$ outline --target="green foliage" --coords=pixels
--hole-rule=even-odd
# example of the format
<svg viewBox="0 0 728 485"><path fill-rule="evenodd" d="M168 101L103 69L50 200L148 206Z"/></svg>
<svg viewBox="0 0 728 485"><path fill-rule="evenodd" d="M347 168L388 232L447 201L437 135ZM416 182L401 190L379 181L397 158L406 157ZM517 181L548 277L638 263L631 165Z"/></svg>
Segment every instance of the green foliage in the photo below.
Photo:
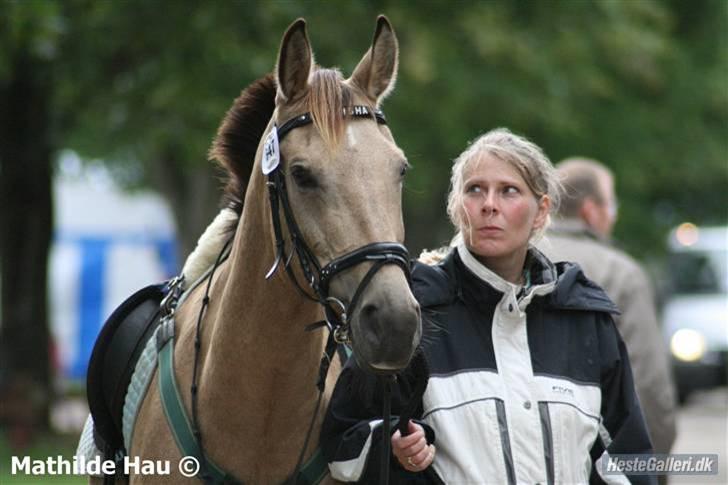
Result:
<svg viewBox="0 0 728 485"><path fill-rule="evenodd" d="M728 5L724 0L672 1L645 0L459 1L317 1L151 2L140 0L106 2L71 0L61 3L39 0L0 3L0 46L13 45L30 36L39 54L52 57L55 65L58 147L70 147L89 157L104 157L130 185L148 183L154 167L183 172L207 163L205 155L220 119L243 87L273 68L280 38L287 25L297 17L306 17L318 63L339 66L348 75L369 44L377 13L386 13L396 27L402 51L397 89L384 106L396 138L415 167L406 183L405 206L409 245L414 251L446 242L452 233L443 211L451 161L478 133L503 125L536 141L554 161L573 155L593 156L610 166L616 174L621 203L617 237L639 255L661 250L666 230L685 219L700 223L725 223L728 204ZM9 50L0 47L0 79L11 67Z"/></svg>

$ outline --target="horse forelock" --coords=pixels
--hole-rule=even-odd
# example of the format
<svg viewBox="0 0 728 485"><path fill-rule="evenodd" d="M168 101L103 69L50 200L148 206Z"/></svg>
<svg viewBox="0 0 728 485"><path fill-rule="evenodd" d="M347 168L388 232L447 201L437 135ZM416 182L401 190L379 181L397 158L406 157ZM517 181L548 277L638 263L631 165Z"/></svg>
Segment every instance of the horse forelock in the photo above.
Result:
<svg viewBox="0 0 728 485"><path fill-rule="evenodd" d="M271 73L255 81L242 92L228 111L219 128L209 153L209 158L216 161L223 168L226 184L222 199L222 205L233 209L236 213L241 214L246 190L254 164L257 148L275 108L276 85L274 75Z"/></svg>
<svg viewBox="0 0 728 485"><path fill-rule="evenodd" d="M322 138L326 147L332 152L337 148L343 135L345 124L344 107L349 106L353 97L349 87L343 84L343 75L336 69L319 69L314 70L309 81L309 90L306 97L307 110L311 113L314 125Z"/></svg>

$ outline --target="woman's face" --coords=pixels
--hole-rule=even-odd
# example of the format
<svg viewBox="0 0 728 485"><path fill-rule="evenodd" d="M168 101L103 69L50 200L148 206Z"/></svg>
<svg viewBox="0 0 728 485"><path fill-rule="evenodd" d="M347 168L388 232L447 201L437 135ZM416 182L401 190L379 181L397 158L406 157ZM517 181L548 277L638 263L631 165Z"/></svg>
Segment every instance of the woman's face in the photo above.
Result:
<svg viewBox="0 0 728 485"><path fill-rule="evenodd" d="M467 168L464 177L464 184L462 198L462 232L464 240L469 249L488 267L521 271L530 238L534 230L543 227L547 218L550 206L549 198L545 195L538 200L516 168L508 162L499 159L490 154L486 154Z"/></svg>

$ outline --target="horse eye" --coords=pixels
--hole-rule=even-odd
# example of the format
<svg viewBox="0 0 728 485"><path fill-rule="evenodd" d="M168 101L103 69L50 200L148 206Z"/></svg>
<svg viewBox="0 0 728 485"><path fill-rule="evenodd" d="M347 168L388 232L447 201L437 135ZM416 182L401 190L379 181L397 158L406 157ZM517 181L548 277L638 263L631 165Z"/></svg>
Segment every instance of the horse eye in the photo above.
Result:
<svg viewBox="0 0 728 485"><path fill-rule="evenodd" d="M291 175L293 179L297 186L303 189L314 189L320 187L315 177L310 170L306 168L299 165L294 165L296 166L291 167Z"/></svg>

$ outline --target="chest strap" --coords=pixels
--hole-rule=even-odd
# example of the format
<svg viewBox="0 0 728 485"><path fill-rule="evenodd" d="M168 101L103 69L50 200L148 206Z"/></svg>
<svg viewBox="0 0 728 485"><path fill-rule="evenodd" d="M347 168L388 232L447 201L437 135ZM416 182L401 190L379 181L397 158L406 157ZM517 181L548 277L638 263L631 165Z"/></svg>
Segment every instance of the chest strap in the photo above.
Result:
<svg viewBox="0 0 728 485"><path fill-rule="evenodd" d="M206 484L243 484L213 462L202 452L198 438L185 409L174 373L174 320L166 319L163 323L157 335L159 382L159 390L164 411L170 429L182 456L190 456L195 458L201 466L197 476ZM294 483L302 485L312 485L320 483L329 472L327 464L319 448L299 472Z"/></svg>

